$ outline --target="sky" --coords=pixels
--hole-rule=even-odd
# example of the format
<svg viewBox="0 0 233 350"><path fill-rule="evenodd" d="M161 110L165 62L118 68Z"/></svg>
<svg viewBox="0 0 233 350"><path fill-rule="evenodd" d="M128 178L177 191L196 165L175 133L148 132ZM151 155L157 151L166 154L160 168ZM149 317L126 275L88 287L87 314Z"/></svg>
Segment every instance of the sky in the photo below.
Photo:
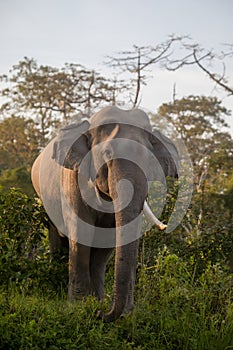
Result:
<svg viewBox="0 0 233 350"><path fill-rule="evenodd" d="M233 43L233 0L165 0L161 1L151 0L58 0L0 0L0 43L1 47L0 62L0 74L8 74L10 68L25 56L36 59L39 64L48 65L57 67L62 66L65 62L82 64L88 68L94 68L104 73L105 68L103 64L106 56L115 54L120 51L132 49L133 45L145 46L158 44L166 40L170 34L183 35L190 35L194 41L207 49L221 50L223 43ZM171 101L173 85L176 84L177 99L192 94L214 96L221 98L225 107L233 110L233 99L221 90L215 88L213 83L198 68L192 67L182 69L174 73L163 70L158 67L151 72L151 77L143 91L141 105L146 109L154 111L163 103ZM233 86L233 62L229 61L228 76ZM233 135L233 117L228 117L227 121L230 123Z"/></svg>

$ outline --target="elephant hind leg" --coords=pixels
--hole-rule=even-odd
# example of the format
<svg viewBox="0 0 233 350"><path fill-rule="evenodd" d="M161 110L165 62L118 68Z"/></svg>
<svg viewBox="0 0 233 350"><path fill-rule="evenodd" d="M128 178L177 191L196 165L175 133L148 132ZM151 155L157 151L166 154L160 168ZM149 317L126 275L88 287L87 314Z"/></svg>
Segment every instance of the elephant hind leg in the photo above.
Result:
<svg viewBox="0 0 233 350"><path fill-rule="evenodd" d="M95 295L101 301L104 297L104 278L106 269L106 265L112 253L113 249L114 248L93 248L92 246L91 250L90 265L90 270L91 282L94 296Z"/></svg>
<svg viewBox="0 0 233 350"><path fill-rule="evenodd" d="M50 251L52 254L55 253L62 253L66 254L68 253L69 245L68 238L64 236L61 235L53 223L50 220L49 225L49 245Z"/></svg>

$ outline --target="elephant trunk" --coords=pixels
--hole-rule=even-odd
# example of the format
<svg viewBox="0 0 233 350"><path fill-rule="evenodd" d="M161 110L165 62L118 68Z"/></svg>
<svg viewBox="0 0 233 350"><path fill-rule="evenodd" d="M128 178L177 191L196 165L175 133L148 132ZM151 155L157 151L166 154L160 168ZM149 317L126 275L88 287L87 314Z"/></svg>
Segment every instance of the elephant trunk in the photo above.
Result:
<svg viewBox="0 0 233 350"><path fill-rule="evenodd" d="M129 224L124 226L123 222L125 222L124 215L125 213L120 212L116 214L116 249L115 262L114 285L114 291L112 308L109 313L105 314L102 318L103 318L105 322L110 322L114 321L118 318L125 312L130 311L133 307L133 293L136 270L138 251L138 244L139 240L134 237L134 241L127 243L127 241L132 239L132 232L136 237L140 235L141 221L141 216L134 220L133 224ZM137 234L135 230L138 230Z"/></svg>
<svg viewBox="0 0 233 350"><path fill-rule="evenodd" d="M102 318L107 322L114 321L124 313L133 309L133 296L137 262L138 250L138 244L141 231L142 215L143 206L147 193L147 184L146 179L142 171L130 163L130 172L120 170L127 169L127 164L124 159L115 163L109 170L109 186L110 194L113 200L115 213L116 233L116 246L113 303L112 308L109 313L105 314ZM135 174L137 174L137 178L135 180ZM123 179L127 179L126 183ZM128 201L129 197L132 199Z"/></svg>

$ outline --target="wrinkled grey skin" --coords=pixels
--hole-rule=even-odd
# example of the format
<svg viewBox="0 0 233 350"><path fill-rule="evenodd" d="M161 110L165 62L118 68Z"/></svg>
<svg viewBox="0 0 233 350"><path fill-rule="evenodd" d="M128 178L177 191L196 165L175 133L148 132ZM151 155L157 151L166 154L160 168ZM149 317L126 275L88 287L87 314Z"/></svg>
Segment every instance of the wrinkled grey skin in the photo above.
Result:
<svg viewBox="0 0 233 350"><path fill-rule="evenodd" d="M57 190L56 177L61 168L62 175L61 186L69 204L81 219L96 227L116 228L116 240L118 244L115 256L114 289L112 308L107 314L98 314L107 322L114 321L123 314L133 309L134 303L133 297L138 250L138 239L141 229L141 214L144 202L148 193L148 184L144 172L138 168L136 164L125 159L113 159L116 151L113 146L113 141L120 137L125 139L124 147L127 147L127 140L133 140L146 147L157 157L163 170L165 176L177 176L177 169L174 159L178 160L178 155L174 145L157 131L152 136L150 123L147 115L142 110L123 111L115 107L107 107L102 110L83 123L65 128L54 140L52 148L47 146L34 163L32 170L32 180L35 190L43 202L42 186L44 182L50 184L45 186L46 196L50 198L56 211L60 211L60 194ZM114 248L98 248L77 243L68 232L69 242L69 276L68 299L71 300L81 296L93 294L100 300L104 298L104 278L106 265ZM133 185L134 191L132 200L125 209L115 208L115 213L105 213L94 209L87 205L80 192L78 180L79 167L84 157L92 149L88 170L86 169L87 180L95 180L96 190L84 182L84 187L88 188L89 194L110 201L124 199L124 192L117 192L117 183L123 179L128 179ZM135 234L135 239L130 243L121 245L122 234L124 234L123 226L138 217L132 229ZM65 238L60 237L53 224L50 231L50 241L52 250L59 248L64 244ZM69 128L81 135L68 151L63 152L63 142L69 132ZM158 169L151 169L151 159L144 159L145 169L149 169L147 175L151 180L156 178L162 180ZM94 151L94 146L105 140L108 140L98 152ZM41 167L41 158L48 155L48 160ZM104 158L105 165L98 169L98 165L101 161L100 157ZM161 141L161 136L164 143L168 144L169 153ZM64 215L61 210L61 221ZM129 125L121 124L128 121ZM105 125L106 120L109 124Z"/></svg>

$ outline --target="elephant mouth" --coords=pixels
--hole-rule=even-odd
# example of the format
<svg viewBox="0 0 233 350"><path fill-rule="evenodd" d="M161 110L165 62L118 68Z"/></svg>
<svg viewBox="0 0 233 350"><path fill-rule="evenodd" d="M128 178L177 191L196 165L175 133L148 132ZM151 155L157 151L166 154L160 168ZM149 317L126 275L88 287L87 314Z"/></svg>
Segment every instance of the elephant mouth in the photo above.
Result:
<svg viewBox="0 0 233 350"><path fill-rule="evenodd" d="M110 195L108 187L107 189L99 185L97 181L95 181L95 185L94 183L96 193L100 199L102 199L108 201L112 201L112 199Z"/></svg>
<svg viewBox="0 0 233 350"><path fill-rule="evenodd" d="M108 169L105 163L98 171L96 175L96 177L94 181L94 185L96 188L96 189L101 197L106 200L111 200L108 184Z"/></svg>

